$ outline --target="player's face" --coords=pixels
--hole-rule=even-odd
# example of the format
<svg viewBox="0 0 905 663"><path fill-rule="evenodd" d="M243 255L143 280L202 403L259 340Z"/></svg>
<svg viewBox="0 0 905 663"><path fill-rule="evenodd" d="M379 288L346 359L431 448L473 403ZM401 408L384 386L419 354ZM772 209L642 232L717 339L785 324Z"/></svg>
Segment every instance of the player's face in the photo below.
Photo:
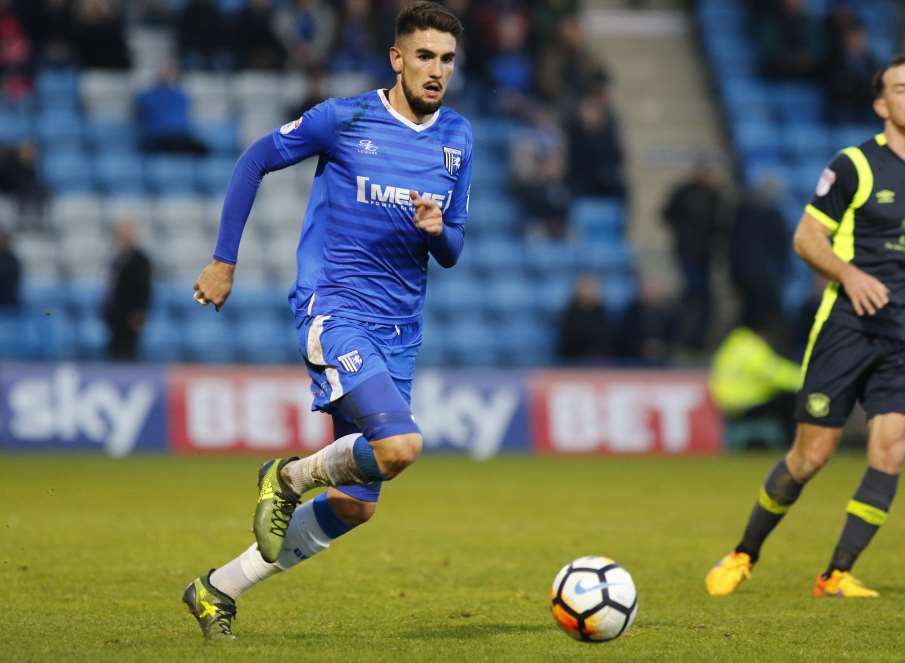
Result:
<svg viewBox="0 0 905 663"><path fill-rule="evenodd" d="M882 96L875 101L875 110L881 118L889 121L898 128L905 130L905 64L889 69L884 75L884 91Z"/></svg>
<svg viewBox="0 0 905 663"><path fill-rule="evenodd" d="M434 113L442 104L449 81L453 74L456 49L456 41L453 35L433 29L414 32L401 38L391 50L391 60L393 68L399 77L407 101L412 111L418 115L428 115Z"/></svg>

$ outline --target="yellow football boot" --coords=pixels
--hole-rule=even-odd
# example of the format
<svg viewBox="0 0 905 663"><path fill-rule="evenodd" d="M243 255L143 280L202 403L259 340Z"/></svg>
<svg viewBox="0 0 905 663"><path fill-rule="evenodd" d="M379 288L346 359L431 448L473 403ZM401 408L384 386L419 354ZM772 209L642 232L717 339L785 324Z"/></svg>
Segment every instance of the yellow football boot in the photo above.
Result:
<svg viewBox="0 0 905 663"><path fill-rule="evenodd" d="M878 597L879 593L866 587L848 571L834 570L828 579L824 579L822 575L818 576L813 591L813 596L818 597L863 598L871 598Z"/></svg>
<svg viewBox="0 0 905 663"><path fill-rule="evenodd" d="M734 593L744 580L750 578L752 565L750 556L746 553L733 551L726 555L715 565L709 571L705 579L707 592L712 596L724 596Z"/></svg>

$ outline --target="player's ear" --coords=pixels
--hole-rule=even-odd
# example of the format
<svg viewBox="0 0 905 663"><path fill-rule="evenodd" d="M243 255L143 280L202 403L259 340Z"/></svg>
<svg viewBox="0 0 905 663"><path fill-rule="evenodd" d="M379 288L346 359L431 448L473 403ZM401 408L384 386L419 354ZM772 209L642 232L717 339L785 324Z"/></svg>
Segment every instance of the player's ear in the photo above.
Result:
<svg viewBox="0 0 905 663"><path fill-rule="evenodd" d="M390 46L390 60L393 71L398 75L402 73L403 65L403 58L401 50L397 45Z"/></svg>
<svg viewBox="0 0 905 663"><path fill-rule="evenodd" d="M884 120L889 119L889 112L888 107L886 101L881 97L879 97L874 100L873 107L877 115Z"/></svg>

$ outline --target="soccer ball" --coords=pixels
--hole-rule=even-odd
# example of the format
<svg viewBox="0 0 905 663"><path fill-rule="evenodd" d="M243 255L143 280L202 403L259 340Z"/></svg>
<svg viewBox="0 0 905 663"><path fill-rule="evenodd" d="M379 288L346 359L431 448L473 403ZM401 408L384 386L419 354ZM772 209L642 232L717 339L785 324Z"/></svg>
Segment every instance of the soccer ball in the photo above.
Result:
<svg viewBox="0 0 905 663"><path fill-rule="evenodd" d="M573 638L588 642L600 642L615 639L627 630L637 614L637 593L631 575L611 559L597 556L587 556L576 559L561 569L554 580L551 590L551 610L556 623Z"/></svg>

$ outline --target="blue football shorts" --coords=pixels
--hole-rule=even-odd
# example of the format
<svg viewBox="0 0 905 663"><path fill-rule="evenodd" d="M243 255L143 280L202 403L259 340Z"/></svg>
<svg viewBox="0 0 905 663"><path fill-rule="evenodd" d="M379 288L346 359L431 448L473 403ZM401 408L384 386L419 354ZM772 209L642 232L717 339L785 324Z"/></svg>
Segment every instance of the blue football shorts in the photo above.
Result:
<svg viewBox="0 0 905 663"><path fill-rule="evenodd" d="M312 381L311 387L314 397L312 409L332 415L335 439L354 433L363 433L353 414L376 414L388 412L411 411L411 391L416 358L422 339L422 324L418 322L401 325L391 325L367 322L331 315L301 316L297 318L299 346ZM376 502L379 496L381 481L362 486L356 485L337 487L341 491L359 500ZM390 382L395 388L388 388Z"/></svg>

